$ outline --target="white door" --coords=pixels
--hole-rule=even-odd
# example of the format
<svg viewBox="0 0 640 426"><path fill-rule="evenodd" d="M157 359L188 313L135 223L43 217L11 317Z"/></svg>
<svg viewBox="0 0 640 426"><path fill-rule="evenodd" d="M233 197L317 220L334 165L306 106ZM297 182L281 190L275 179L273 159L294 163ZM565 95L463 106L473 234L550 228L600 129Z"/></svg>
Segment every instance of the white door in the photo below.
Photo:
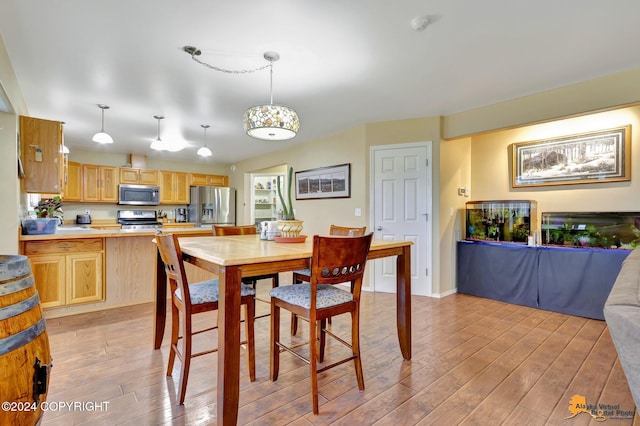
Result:
<svg viewBox="0 0 640 426"><path fill-rule="evenodd" d="M431 242L432 238L431 213L432 199L431 176L431 142L404 144L372 147L372 210L372 229L375 233L374 238L392 240L410 240L414 242L411 248L411 276L412 294L430 296L433 292L430 272L432 260ZM385 258L374 261L371 283L372 290L384 292L396 292L396 271L395 258Z"/></svg>

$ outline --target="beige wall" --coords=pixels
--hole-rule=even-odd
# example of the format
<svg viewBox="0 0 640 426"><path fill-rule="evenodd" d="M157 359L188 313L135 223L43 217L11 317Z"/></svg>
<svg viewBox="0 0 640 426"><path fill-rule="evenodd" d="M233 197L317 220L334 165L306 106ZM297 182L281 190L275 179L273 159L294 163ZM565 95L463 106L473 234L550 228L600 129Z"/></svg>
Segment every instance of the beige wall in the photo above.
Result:
<svg viewBox="0 0 640 426"><path fill-rule="evenodd" d="M510 155L509 145L515 142L523 142L605 129L631 124L633 145L635 141L640 141L640 106L635 106L547 123L471 137L471 168L472 200L529 199L538 201L538 213L549 211L640 211L640 150L632 146L631 153L631 181L623 182L519 188L511 188Z"/></svg>
<svg viewBox="0 0 640 426"><path fill-rule="evenodd" d="M0 199L2 199L2 208L0 208L0 242L0 255L18 254L18 243L17 239L19 223L19 207L20 203L19 194L19 187L17 161L17 143L16 139L17 127L17 121L15 115L0 112L0 160L0 185Z"/></svg>

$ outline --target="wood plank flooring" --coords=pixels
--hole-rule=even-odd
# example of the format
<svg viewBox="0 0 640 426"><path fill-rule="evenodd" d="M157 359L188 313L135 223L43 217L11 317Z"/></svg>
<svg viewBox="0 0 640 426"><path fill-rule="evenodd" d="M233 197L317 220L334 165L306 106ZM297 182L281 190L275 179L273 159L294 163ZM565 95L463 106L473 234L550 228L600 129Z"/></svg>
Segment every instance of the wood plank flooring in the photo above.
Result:
<svg viewBox="0 0 640 426"><path fill-rule="evenodd" d="M619 404L620 409L631 410L635 407L605 322L555 313L464 295L454 295L441 299L413 297L413 360L402 360L397 342L395 324L395 295L364 293L361 314L361 337L366 390L359 393L351 363L320 374L320 416L312 415L308 366L288 354L282 354L279 381L269 381L269 318L256 320L257 381L250 383L242 350L239 424L266 425L534 425L572 425L600 424L584 412L570 419L569 403L573 395L585 396L587 404ZM184 407L174 405L179 362L176 360L175 379L166 377L169 323L161 350L152 350L152 304L147 304L101 312L47 320L47 326L54 365L47 399L51 402L108 402L106 409L90 411L64 409L45 413L42 425L208 425L216 422L216 353L193 359ZM333 329L342 335L349 336L349 317L334 318ZM344 346L329 340L326 359L343 354ZM633 419L608 419L606 425L632 425ZM196 350L215 340L205 334L196 343ZM204 314L196 322L200 327L215 319L213 315ZM283 332L289 329L289 315L283 316ZM258 302L259 313L268 311L268 305ZM301 322L301 331L306 334L308 326Z"/></svg>

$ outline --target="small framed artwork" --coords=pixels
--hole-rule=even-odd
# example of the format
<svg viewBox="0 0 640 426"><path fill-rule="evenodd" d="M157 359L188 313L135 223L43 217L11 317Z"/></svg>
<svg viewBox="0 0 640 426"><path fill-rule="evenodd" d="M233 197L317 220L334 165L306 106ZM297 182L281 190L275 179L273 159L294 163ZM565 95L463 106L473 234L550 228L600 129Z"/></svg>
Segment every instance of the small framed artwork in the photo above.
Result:
<svg viewBox="0 0 640 426"><path fill-rule="evenodd" d="M345 164L296 172L295 175L296 200L330 198L350 198L350 163Z"/></svg>
<svg viewBox="0 0 640 426"><path fill-rule="evenodd" d="M622 181L629 181L631 172L631 125L622 127L549 139L517 143L512 144L512 184L513 188L520 187L596 183Z"/></svg>

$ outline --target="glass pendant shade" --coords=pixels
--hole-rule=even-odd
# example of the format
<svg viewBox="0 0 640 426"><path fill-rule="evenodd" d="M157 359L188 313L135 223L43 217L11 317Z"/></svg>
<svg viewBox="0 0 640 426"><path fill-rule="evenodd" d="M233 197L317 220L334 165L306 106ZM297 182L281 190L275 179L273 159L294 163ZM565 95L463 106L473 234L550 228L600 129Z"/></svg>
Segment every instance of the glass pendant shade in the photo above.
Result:
<svg viewBox="0 0 640 426"><path fill-rule="evenodd" d="M100 104L96 105L102 110L102 121L101 130L93 136L92 141L97 143L104 144L109 144L113 143L113 138L109 134L104 131L104 110L111 108L107 105Z"/></svg>
<svg viewBox="0 0 640 426"><path fill-rule="evenodd" d="M159 137L151 143L150 147L151 149L160 151L165 150L164 143Z"/></svg>
<svg viewBox="0 0 640 426"><path fill-rule="evenodd" d="M113 143L113 138L107 133L102 131L97 133L93 136L92 141L95 142L102 144L108 144Z"/></svg>
<svg viewBox="0 0 640 426"><path fill-rule="evenodd" d="M212 151L208 148L206 147L202 147L198 149L197 154L198 155L204 157L208 157L212 155Z"/></svg>
<svg viewBox="0 0 640 426"><path fill-rule="evenodd" d="M243 122L246 133L250 136L258 139L271 140L286 140L294 137L299 129L300 123L297 113L293 109L283 106L268 104L270 105L260 105L249 108L245 113Z"/></svg>

